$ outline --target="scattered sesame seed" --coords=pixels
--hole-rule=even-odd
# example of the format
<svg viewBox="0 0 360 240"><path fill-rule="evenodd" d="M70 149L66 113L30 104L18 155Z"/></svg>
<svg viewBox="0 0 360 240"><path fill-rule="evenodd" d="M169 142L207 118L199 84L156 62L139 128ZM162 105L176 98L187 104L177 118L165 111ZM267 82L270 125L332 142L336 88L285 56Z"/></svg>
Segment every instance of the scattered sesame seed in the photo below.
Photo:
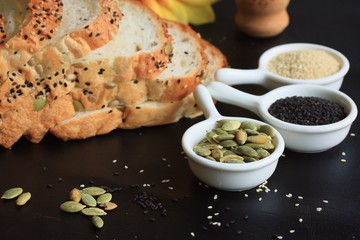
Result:
<svg viewBox="0 0 360 240"><path fill-rule="evenodd" d="M293 196L291 195L293 194L289 193L285 195L287 196L285 197L291 198Z"/></svg>
<svg viewBox="0 0 360 240"><path fill-rule="evenodd" d="M139 173L143 173L144 171L142 168L139 172Z"/></svg>
<svg viewBox="0 0 360 240"><path fill-rule="evenodd" d="M303 197L302 196L298 196L298 199L303 199Z"/></svg>
<svg viewBox="0 0 360 240"><path fill-rule="evenodd" d="M128 169L128 166L126 165L123 167L126 169Z"/></svg>
<svg viewBox="0 0 360 240"><path fill-rule="evenodd" d="M347 154L344 152L342 152L342 156L345 156Z"/></svg>
<svg viewBox="0 0 360 240"><path fill-rule="evenodd" d="M192 232L189 234L193 237L195 237L195 233L193 232Z"/></svg>
<svg viewBox="0 0 360 240"><path fill-rule="evenodd" d="M323 200L323 203L329 203L329 201L327 200Z"/></svg>
<svg viewBox="0 0 360 240"><path fill-rule="evenodd" d="M211 206L208 206L208 209L213 209L213 206L209 205Z"/></svg>
<svg viewBox="0 0 360 240"><path fill-rule="evenodd" d="M290 231L289 229L289 233L295 233L295 230L291 229Z"/></svg>
<svg viewBox="0 0 360 240"><path fill-rule="evenodd" d="M317 207L316 210L317 212L321 212L322 210L322 208L321 207Z"/></svg>
<svg viewBox="0 0 360 240"><path fill-rule="evenodd" d="M301 218L299 218L299 222L303 222L303 219Z"/></svg>
<svg viewBox="0 0 360 240"><path fill-rule="evenodd" d="M247 197L248 197L248 194L245 193L244 196Z"/></svg>
<svg viewBox="0 0 360 240"><path fill-rule="evenodd" d="M263 198L259 197L258 201L262 201L262 199Z"/></svg>
<svg viewBox="0 0 360 240"><path fill-rule="evenodd" d="M350 136L356 136L356 134L354 133L350 133Z"/></svg>
<svg viewBox="0 0 360 240"><path fill-rule="evenodd" d="M341 159L340 161L344 163L348 162L347 161L346 159Z"/></svg>
<svg viewBox="0 0 360 240"><path fill-rule="evenodd" d="M297 208L300 204L299 203L295 203L295 205Z"/></svg>
<svg viewBox="0 0 360 240"><path fill-rule="evenodd" d="M117 162L117 161L116 159L111 162L115 163Z"/></svg>
<svg viewBox="0 0 360 240"><path fill-rule="evenodd" d="M213 198L215 200L217 200L218 199L218 195L216 193Z"/></svg>

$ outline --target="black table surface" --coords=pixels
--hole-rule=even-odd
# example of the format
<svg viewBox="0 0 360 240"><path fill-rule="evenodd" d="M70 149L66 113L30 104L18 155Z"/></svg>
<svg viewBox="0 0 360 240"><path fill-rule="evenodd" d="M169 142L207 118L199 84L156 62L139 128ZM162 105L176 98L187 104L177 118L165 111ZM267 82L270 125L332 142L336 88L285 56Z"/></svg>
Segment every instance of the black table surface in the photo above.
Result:
<svg viewBox="0 0 360 240"><path fill-rule="evenodd" d="M185 129L204 119L200 117L194 119L183 119L177 123L163 126L128 130L117 130L107 135L84 140L63 142L49 135L39 144L34 144L22 139L10 150L0 149L0 191L19 186L32 193L32 199L24 207L17 207L14 201L0 201L0 238L4 240L13 239L41 240L62 239L231 239L360 239L360 132L359 121L355 121L346 139L339 145L323 153L311 154L296 153L286 149L275 172L266 185L271 191L258 191L254 189L243 192L225 192L208 187L197 180L190 170L182 152L180 141ZM220 48L228 58L231 67L247 69L256 68L259 56L267 49L280 44L298 42L316 43L335 48L348 57L351 67L340 90L351 96L356 103L360 103L360 2L356 0L311 0L291 1L288 9L291 20L289 27L280 36L264 39L251 38L238 31L234 23L235 6L234 1L224 0L214 5L218 19L215 23L194 27L204 37ZM113 202L118 203L118 208L104 216L105 226L100 230L93 228L89 218L79 214L67 214L59 210L59 205L68 199L68 191L82 185L106 186L113 190ZM161 204L162 209L147 212L134 201L135 197L146 193L157 204ZM218 103L217 106L221 114L259 118L250 112L240 108ZM244 85L237 88L256 94L262 94L268 91L260 86Z"/></svg>

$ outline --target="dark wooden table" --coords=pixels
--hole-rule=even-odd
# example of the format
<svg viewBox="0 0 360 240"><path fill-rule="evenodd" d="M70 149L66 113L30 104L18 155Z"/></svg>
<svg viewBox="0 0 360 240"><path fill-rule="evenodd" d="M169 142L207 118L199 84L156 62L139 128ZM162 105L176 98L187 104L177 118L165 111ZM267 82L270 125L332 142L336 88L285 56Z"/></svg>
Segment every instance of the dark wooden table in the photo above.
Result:
<svg viewBox="0 0 360 240"><path fill-rule="evenodd" d="M316 154L302 154L286 150L274 174L268 181L269 192L254 189L243 192L225 192L210 188L199 182L191 172L183 155L180 142L183 133L191 125L204 119L200 117L192 120L184 119L175 124L131 130L118 130L106 135L82 141L63 142L50 136L38 145L22 140L10 150L0 149L0 192L19 185L32 193L32 199L25 207L16 207L14 201L0 201L0 239L5 240L15 239L22 240L125 239L279 239L360 239L360 130L359 121L355 121L351 129L351 134L339 145L325 152ZM233 18L235 12L234 1L223 0L215 5L217 17L216 23L194 28L224 52L233 67L247 69L256 68L259 56L270 47L285 43L302 42L322 44L337 49L349 58L351 66L341 89L356 102L360 103L360 3L356 0L314 0L291 1L288 9L291 17L291 23L284 33L274 38L257 39L246 36L236 29ZM104 217L105 225L101 231L93 228L88 217L77 214L67 214L59 211L59 205L68 199L68 191L81 185L106 186L113 190L113 200L119 207ZM145 212L133 199L144 193L153 198L155 204L161 204L163 210ZM217 106L221 114L258 118L251 113L240 108L218 103ZM244 85L240 89L256 94L262 94L267 91L260 86Z"/></svg>

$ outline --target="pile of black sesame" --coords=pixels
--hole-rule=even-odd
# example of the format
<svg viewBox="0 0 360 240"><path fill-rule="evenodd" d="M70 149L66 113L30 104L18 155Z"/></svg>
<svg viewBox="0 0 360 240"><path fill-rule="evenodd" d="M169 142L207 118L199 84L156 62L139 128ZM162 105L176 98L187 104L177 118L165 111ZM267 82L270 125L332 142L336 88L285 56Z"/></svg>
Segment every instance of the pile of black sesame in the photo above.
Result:
<svg viewBox="0 0 360 240"><path fill-rule="evenodd" d="M343 107L339 104L335 102L330 101L326 99L317 97L308 97L295 96L291 97L287 97L276 101L272 104L268 110L270 114L276 118L286 122L302 125L322 125L334 123L344 119L347 115Z"/></svg>

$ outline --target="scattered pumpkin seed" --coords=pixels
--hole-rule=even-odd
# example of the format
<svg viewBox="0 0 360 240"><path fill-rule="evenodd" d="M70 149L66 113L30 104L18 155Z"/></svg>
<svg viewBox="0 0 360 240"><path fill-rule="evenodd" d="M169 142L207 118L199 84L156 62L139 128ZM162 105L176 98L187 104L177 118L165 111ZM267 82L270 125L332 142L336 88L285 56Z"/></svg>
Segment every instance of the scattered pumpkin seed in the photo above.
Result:
<svg viewBox="0 0 360 240"><path fill-rule="evenodd" d="M82 211L86 206L78 202L72 201L66 201L60 205L60 209L66 212L70 213L74 213Z"/></svg>
<svg viewBox="0 0 360 240"><path fill-rule="evenodd" d="M102 209L95 207L87 207L89 208L85 208L80 211L85 215L90 216L103 216L108 214Z"/></svg>
<svg viewBox="0 0 360 240"><path fill-rule="evenodd" d="M92 216L92 220L91 220L93 225L97 228L99 228L99 229L103 227L104 226L104 222L102 218L98 216Z"/></svg>
<svg viewBox="0 0 360 240"><path fill-rule="evenodd" d="M1 197L1 199L13 199L17 197L21 194L23 193L23 189L20 187L14 187L16 188L12 188L5 191Z"/></svg>
<svg viewBox="0 0 360 240"><path fill-rule="evenodd" d="M99 196L107 192L106 191L106 190L102 188L93 186L94 187L88 187L83 189L82 192L82 193L86 193L91 195L92 196Z"/></svg>
<svg viewBox="0 0 360 240"><path fill-rule="evenodd" d="M82 193L81 195L81 199L82 203L86 205L91 207L95 207L97 204L97 202L95 198L91 195L87 193Z"/></svg>
<svg viewBox="0 0 360 240"><path fill-rule="evenodd" d="M112 202L107 202L99 204L100 207L104 208L105 211L110 211L115 209L116 207L117 209L117 204L116 204Z"/></svg>
<svg viewBox="0 0 360 240"><path fill-rule="evenodd" d="M73 188L70 192L69 196L70 200L77 202L80 202L81 198L81 191L79 189L75 188Z"/></svg>
<svg viewBox="0 0 360 240"><path fill-rule="evenodd" d="M96 199L97 203L98 204L102 204L108 202L110 202L112 198L112 194L110 193L105 193L101 195Z"/></svg>
<svg viewBox="0 0 360 240"><path fill-rule="evenodd" d="M31 196L30 192L27 192L20 194L16 201L16 205L18 206L22 206L24 205L30 200Z"/></svg>

